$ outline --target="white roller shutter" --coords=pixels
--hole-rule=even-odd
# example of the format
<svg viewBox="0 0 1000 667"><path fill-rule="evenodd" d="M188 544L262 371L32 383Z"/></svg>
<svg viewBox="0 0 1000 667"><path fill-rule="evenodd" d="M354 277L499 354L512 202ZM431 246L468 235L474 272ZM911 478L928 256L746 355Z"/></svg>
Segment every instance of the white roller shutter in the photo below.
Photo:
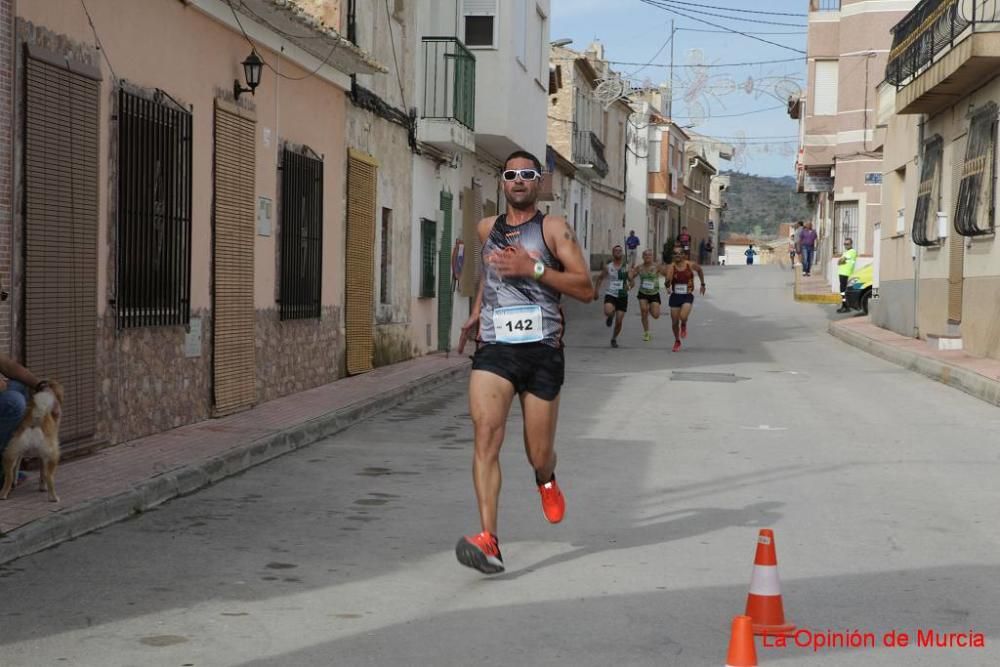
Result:
<svg viewBox="0 0 1000 667"><path fill-rule="evenodd" d="M821 116L836 115L838 103L838 81L839 73L838 60L818 60L815 65L814 100L813 108L815 116Z"/></svg>

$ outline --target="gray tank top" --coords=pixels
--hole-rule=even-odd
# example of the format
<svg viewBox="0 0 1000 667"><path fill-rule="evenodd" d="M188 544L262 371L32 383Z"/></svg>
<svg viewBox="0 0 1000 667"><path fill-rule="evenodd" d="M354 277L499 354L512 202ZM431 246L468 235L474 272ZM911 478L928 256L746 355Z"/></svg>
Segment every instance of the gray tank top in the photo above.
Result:
<svg viewBox="0 0 1000 667"><path fill-rule="evenodd" d="M521 246L533 257L543 262L548 269L562 270L562 266L545 243L543 232L544 214L539 211L533 218L517 226L507 224L505 215L498 216L482 249L484 286L479 329L479 342L484 343L519 344L540 343L561 349L564 322L560 293L530 278L501 278L484 259L491 254L504 251L508 247Z"/></svg>

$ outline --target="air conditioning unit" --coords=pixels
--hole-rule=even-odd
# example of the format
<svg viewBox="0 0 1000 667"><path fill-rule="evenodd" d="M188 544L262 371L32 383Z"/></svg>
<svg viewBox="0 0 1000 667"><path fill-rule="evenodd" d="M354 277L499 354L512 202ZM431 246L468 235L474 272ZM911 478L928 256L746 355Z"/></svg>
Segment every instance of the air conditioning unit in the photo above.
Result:
<svg viewBox="0 0 1000 667"><path fill-rule="evenodd" d="M938 234L938 239L942 240L947 238L949 234L949 220L947 214L939 211L937 214Z"/></svg>

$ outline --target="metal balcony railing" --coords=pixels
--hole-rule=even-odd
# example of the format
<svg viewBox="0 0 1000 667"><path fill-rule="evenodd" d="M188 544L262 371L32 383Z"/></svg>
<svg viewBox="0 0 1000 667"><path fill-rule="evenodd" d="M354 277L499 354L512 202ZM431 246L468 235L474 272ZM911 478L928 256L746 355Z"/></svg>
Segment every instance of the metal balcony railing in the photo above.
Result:
<svg viewBox="0 0 1000 667"><path fill-rule="evenodd" d="M475 130L475 83L476 65L475 56L456 37L423 37L423 95L422 118L433 119L453 119L470 130Z"/></svg>
<svg viewBox="0 0 1000 667"><path fill-rule="evenodd" d="M605 156L605 146L594 132L585 130L575 130L573 137L573 162L577 165L588 165L602 178L607 175L609 168Z"/></svg>
<svg viewBox="0 0 1000 667"><path fill-rule="evenodd" d="M923 0L892 29L893 41L886 72L886 80L898 88L936 61L938 55L949 49L968 32L993 31L1000 29L1000 0Z"/></svg>
<svg viewBox="0 0 1000 667"><path fill-rule="evenodd" d="M841 7L841 0L810 0L810 11L839 11Z"/></svg>

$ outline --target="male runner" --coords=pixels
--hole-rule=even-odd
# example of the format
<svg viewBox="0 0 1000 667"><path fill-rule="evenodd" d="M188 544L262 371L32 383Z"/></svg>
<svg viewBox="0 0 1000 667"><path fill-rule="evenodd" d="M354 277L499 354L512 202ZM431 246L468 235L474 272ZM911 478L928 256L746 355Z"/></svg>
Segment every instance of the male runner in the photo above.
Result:
<svg viewBox="0 0 1000 667"><path fill-rule="evenodd" d="M671 310L672 328L676 340L672 349L675 353L681 349L681 339L687 337L687 323L694 303L694 274L698 275L701 283L700 292L704 296L706 288L702 267L698 264L690 261L685 255L679 243L674 249L674 262L666 268L666 281L671 291L668 304Z"/></svg>
<svg viewBox="0 0 1000 667"><path fill-rule="evenodd" d="M623 322L628 307L629 271L623 260L623 251L621 245L615 245L612 250L612 261L607 264L605 269L599 276L595 283L593 295L594 300L598 300L600 293L600 288L604 281L608 280L604 298L604 314L606 318L606 326L610 327L614 321L615 326L610 345L614 348L618 347L617 339L622 330Z"/></svg>
<svg viewBox="0 0 1000 667"><path fill-rule="evenodd" d="M642 255L643 263L630 269L629 280L633 282L638 276L639 282L638 297L644 334L642 339L648 343L651 339L651 334L649 330L649 318L650 314L655 319L659 319L661 308L659 281L663 269L654 263L652 249L645 249Z"/></svg>
<svg viewBox="0 0 1000 667"><path fill-rule="evenodd" d="M507 418L515 394L519 397L524 421L524 445L538 485L544 515L552 524L562 520L566 503L553 475L557 460L554 448L560 389L564 379L562 340L564 318L560 302L562 293L586 303L593 294L587 267L573 231L563 218L546 216L535 207L541 184L541 165L537 157L519 150L506 159L502 179L507 206L505 214L484 219L478 224L484 271L472 313L462 328L462 339L478 328L477 344L469 385L470 411L474 428L473 474L482 532L460 539L455 550L460 563L488 574L504 571L497 535L497 517L501 478L499 455L504 438Z"/></svg>

